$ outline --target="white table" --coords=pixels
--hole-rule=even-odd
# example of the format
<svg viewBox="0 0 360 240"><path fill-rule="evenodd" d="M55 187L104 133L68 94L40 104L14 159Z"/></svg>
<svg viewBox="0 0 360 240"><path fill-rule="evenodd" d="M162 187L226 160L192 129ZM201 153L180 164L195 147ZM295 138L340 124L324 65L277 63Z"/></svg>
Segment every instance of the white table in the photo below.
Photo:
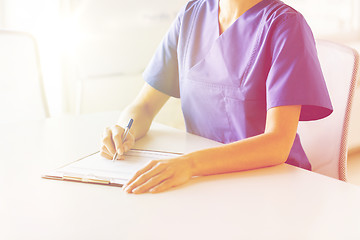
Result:
<svg viewBox="0 0 360 240"><path fill-rule="evenodd" d="M251 171L197 178L182 186L160 194L148 194L136 195L123 193L120 188L107 186L41 179L41 173L58 167L87 154L98 150L100 138L103 128L114 122L119 113L108 113L74 117L69 117L22 123L0 124L0 239L8 240L15 239L84 239L88 240L109 239L268 239L360 239L360 188L356 186L284 164L279 166ZM154 149L186 152L218 144L162 125L155 125L147 137L139 142L138 146Z"/></svg>

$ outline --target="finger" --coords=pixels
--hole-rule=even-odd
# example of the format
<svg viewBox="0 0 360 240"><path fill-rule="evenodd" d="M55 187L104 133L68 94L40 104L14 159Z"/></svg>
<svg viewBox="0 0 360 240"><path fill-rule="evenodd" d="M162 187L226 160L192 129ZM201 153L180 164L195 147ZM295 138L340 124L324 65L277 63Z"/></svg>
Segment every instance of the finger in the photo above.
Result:
<svg viewBox="0 0 360 240"><path fill-rule="evenodd" d="M152 177L160 173L161 172L165 169L165 166L163 165L158 165L157 163L158 162L152 161L156 163L151 163L146 167L146 170L141 170L141 172L140 174L136 174L137 177L134 176L127 186L125 190L126 192L130 193L133 191L132 190L146 182Z"/></svg>
<svg viewBox="0 0 360 240"><path fill-rule="evenodd" d="M103 152L111 156L113 154L110 153L105 145L102 145L100 149L100 152Z"/></svg>
<svg viewBox="0 0 360 240"><path fill-rule="evenodd" d="M110 153L105 145L102 145L100 149L100 155L108 159L112 159L113 154Z"/></svg>
<svg viewBox="0 0 360 240"><path fill-rule="evenodd" d="M123 155L124 151L124 149L122 141L122 136L124 132L124 129L117 125L116 125L111 128L112 134L112 140L114 144L115 148L115 152L116 151L119 153L117 154Z"/></svg>
<svg viewBox="0 0 360 240"><path fill-rule="evenodd" d="M126 192L130 193L136 188L143 184L149 180L153 177L157 175L162 172L165 168L164 166L159 166L157 165L155 166L146 172L142 174L137 178L130 184L129 183L125 190Z"/></svg>
<svg viewBox="0 0 360 240"><path fill-rule="evenodd" d="M152 168L153 166L157 164L157 162L153 161L150 162L144 167L135 173L134 175L127 183L123 185L123 189L125 189L134 181L142 174L146 172Z"/></svg>
<svg viewBox="0 0 360 240"><path fill-rule="evenodd" d="M152 188L148 191L151 193L157 193L162 192L174 186L175 186L175 185L172 180L173 179L168 179L162 182L158 185L153 188Z"/></svg>
<svg viewBox="0 0 360 240"><path fill-rule="evenodd" d="M138 194L148 192L150 188L151 189L159 185L160 184L173 176L173 173L170 171L162 171L162 172L157 175L156 175L143 184L139 186L132 190L132 193Z"/></svg>
<svg viewBox="0 0 360 240"><path fill-rule="evenodd" d="M101 151L100 150L100 154L101 156L111 160L112 159L112 155L108 154L107 152Z"/></svg>
<svg viewBox="0 0 360 240"><path fill-rule="evenodd" d="M110 128L106 128L106 130L104 132L103 136L102 143L107 149L108 153L112 154L111 155L115 154L115 150L114 145L112 139L112 132Z"/></svg>
<svg viewBox="0 0 360 240"><path fill-rule="evenodd" d="M135 137L129 132L128 136L127 136L126 140L123 144L124 152L125 153L128 151L134 146L135 142Z"/></svg>

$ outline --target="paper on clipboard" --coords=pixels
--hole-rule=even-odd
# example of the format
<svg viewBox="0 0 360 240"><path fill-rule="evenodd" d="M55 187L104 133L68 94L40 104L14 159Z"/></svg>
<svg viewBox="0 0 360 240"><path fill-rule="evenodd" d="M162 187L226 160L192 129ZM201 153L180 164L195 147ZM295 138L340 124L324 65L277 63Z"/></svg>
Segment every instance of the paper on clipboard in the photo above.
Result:
<svg viewBox="0 0 360 240"><path fill-rule="evenodd" d="M146 165L149 161L161 159L171 158L181 155L178 153L173 153L144 150L138 150L134 149L129 151L125 154L125 160L119 160L113 161L100 156L99 152L90 155L47 173L42 176L43 178L61 180L75 181L80 182L102 184L108 185L121 186L125 183L140 169Z"/></svg>

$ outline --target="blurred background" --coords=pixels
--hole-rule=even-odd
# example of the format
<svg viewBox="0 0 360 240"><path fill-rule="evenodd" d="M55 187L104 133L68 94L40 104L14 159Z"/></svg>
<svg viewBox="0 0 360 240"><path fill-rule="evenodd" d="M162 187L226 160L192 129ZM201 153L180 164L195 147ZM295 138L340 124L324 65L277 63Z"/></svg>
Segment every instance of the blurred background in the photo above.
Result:
<svg viewBox="0 0 360 240"><path fill-rule="evenodd" d="M51 117L78 114L86 114L105 111L122 110L135 96L143 84L141 75L157 46L181 7L188 1L184 0L174 0L170 1L160 0L133 0L129 1L115 0L0 0L0 28L22 31L31 33L37 41L40 54L40 60L46 95ZM304 15L312 29L316 38L329 40L345 44L360 51L360 0L285 0L284 2L298 10ZM359 88L356 89L353 111L351 116L349 145L350 151L357 151L360 147L360 107ZM171 100L155 120L182 129L184 128L179 102L176 98Z"/></svg>

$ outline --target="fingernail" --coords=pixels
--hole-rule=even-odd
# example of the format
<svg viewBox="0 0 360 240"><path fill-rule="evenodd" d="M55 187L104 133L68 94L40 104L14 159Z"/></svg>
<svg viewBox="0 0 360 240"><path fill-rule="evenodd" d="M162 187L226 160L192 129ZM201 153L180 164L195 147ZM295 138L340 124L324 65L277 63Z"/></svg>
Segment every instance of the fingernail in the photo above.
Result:
<svg viewBox="0 0 360 240"><path fill-rule="evenodd" d="M136 188L132 190L132 193L140 193L140 189Z"/></svg>

